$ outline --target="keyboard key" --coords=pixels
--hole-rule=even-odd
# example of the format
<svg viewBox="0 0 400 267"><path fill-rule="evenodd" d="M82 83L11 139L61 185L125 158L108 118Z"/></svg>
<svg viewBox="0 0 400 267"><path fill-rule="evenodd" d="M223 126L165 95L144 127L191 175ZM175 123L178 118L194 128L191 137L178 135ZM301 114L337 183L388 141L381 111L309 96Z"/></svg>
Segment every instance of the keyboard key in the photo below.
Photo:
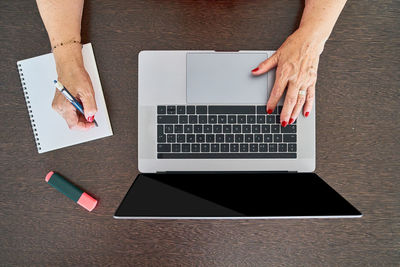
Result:
<svg viewBox="0 0 400 267"><path fill-rule="evenodd" d="M238 123L242 124L246 123L246 116L242 115L239 115L238 118Z"/></svg>
<svg viewBox="0 0 400 267"><path fill-rule="evenodd" d="M160 143L165 143L166 141L166 135L164 134L158 134L157 138L157 142Z"/></svg>
<svg viewBox="0 0 400 267"><path fill-rule="evenodd" d="M207 134L206 137L206 142L209 143L213 143L215 139L215 135L213 134Z"/></svg>
<svg viewBox="0 0 400 267"><path fill-rule="evenodd" d="M243 106L239 105L237 106L209 106L209 114L255 114L255 107L253 106Z"/></svg>
<svg viewBox="0 0 400 267"><path fill-rule="evenodd" d="M170 123L174 124L178 123L178 116L174 115L176 116L166 115L161 115L157 116L157 121L159 124L163 124Z"/></svg>
<svg viewBox="0 0 400 267"><path fill-rule="evenodd" d="M259 144L259 152L268 152L268 145L266 144Z"/></svg>
<svg viewBox="0 0 400 267"><path fill-rule="evenodd" d="M261 130L262 128L262 133L270 133L270 125L262 125Z"/></svg>
<svg viewBox="0 0 400 267"><path fill-rule="evenodd" d="M165 125L165 133L173 133L173 125Z"/></svg>
<svg viewBox="0 0 400 267"><path fill-rule="evenodd" d="M226 115L219 115L218 118L218 123L223 124L225 124L227 122L227 118Z"/></svg>
<svg viewBox="0 0 400 267"><path fill-rule="evenodd" d="M174 125L174 132L177 133L183 133L183 125Z"/></svg>
<svg viewBox="0 0 400 267"><path fill-rule="evenodd" d="M242 143L244 140L244 135L242 134L236 134L235 137L235 142L238 143Z"/></svg>
<svg viewBox="0 0 400 267"><path fill-rule="evenodd" d="M263 142L263 135L261 134L255 134L254 137L254 142L261 143Z"/></svg>
<svg viewBox="0 0 400 267"><path fill-rule="evenodd" d="M251 126L249 125L242 125L242 133L251 133Z"/></svg>
<svg viewBox="0 0 400 267"><path fill-rule="evenodd" d="M271 133L279 133L280 131L280 125L274 124L276 125L271 125Z"/></svg>
<svg viewBox="0 0 400 267"><path fill-rule="evenodd" d="M273 138L274 136L274 142L282 142L282 134L274 134Z"/></svg>
<svg viewBox="0 0 400 267"><path fill-rule="evenodd" d="M281 126L281 133L296 133L296 125L286 125L288 126L284 127Z"/></svg>
<svg viewBox="0 0 400 267"><path fill-rule="evenodd" d="M241 125L233 125L233 133L241 133Z"/></svg>
<svg viewBox="0 0 400 267"><path fill-rule="evenodd" d="M177 142L180 143L184 143L185 141L185 135L183 134L178 134L177 137Z"/></svg>
<svg viewBox="0 0 400 267"><path fill-rule="evenodd" d="M257 118L253 115L248 115L247 118L247 123L250 124L254 124L256 119Z"/></svg>
<svg viewBox="0 0 400 267"><path fill-rule="evenodd" d="M172 144L172 152L180 152L180 144Z"/></svg>
<svg viewBox="0 0 400 267"><path fill-rule="evenodd" d="M253 142L253 135L251 134L245 134L245 142L249 143Z"/></svg>
<svg viewBox="0 0 400 267"><path fill-rule="evenodd" d="M265 114L266 115L267 114L266 110L266 106L265 105L263 106L257 106L257 114Z"/></svg>
<svg viewBox="0 0 400 267"><path fill-rule="evenodd" d="M276 115L275 118L275 122L276 124L280 124L281 123L280 120L280 115Z"/></svg>
<svg viewBox="0 0 400 267"><path fill-rule="evenodd" d="M238 152L239 150L239 145L237 144L230 144L230 152Z"/></svg>
<svg viewBox="0 0 400 267"><path fill-rule="evenodd" d="M211 144L211 152L219 152L219 144Z"/></svg>
<svg viewBox="0 0 400 267"><path fill-rule="evenodd" d="M240 152L248 152L248 144L240 144Z"/></svg>
<svg viewBox="0 0 400 267"><path fill-rule="evenodd" d="M258 144L250 144L250 152L258 152Z"/></svg>
<svg viewBox="0 0 400 267"><path fill-rule="evenodd" d="M275 116L273 115L267 115L266 118L266 122L270 124L274 124L275 122Z"/></svg>
<svg viewBox="0 0 400 267"><path fill-rule="evenodd" d="M195 114L195 106L187 106L186 108L187 112L185 113L190 114Z"/></svg>
<svg viewBox="0 0 400 267"><path fill-rule="evenodd" d="M188 123L188 116L186 115L179 115L179 122L180 124L184 124Z"/></svg>
<svg viewBox="0 0 400 267"><path fill-rule="evenodd" d="M204 133L212 133L212 125L204 125L203 129Z"/></svg>
<svg viewBox="0 0 400 267"><path fill-rule="evenodd" d="M196 141L197 143L201 143L205 142L205 135L203 134L196 134Z"/></svg>
<svg viewBox="0 0 400 267"><path fill-rule="evenodd" d="M223 132L226 133L231 133L232 132L231 125L223 125Z"/></svg>
<svg viewBox="0 0 400 267"><path fill-rule="evenodd" d="M260 133L261 132L260 125L252 125L252 133Z"/></svg>
<svg viewBox="0 0 400 267"><path fill-rule="evenodd" d="M167 134L167 142L170 143L175 143L176 141L176 135L174 134Z"/></svg>
<svg viewBox="0 0 400 267"><path fill-rule="evenodd" d="M283 137L283 141L286 142L296 142L296 135L294 134L284 134Z"/></svg>
<svg viewBox="0 0 400 267"><path fill-rule="evenodd" d="M221 152L229 152L229 144L221 144Z"/></svg>
<svg viewBox="0 0 400 267"><path fill-rule="evenodd" d="M167 106L167 114L176 114L176 107L174 106Z"/></svg>
<svg viewBox="0 0 400 267"><path fill-rule="evenodd" d="M200 115L199 118L199 122L197 123L203 124L207 124L207 116L205 115Z"/></svg>
<svg viewBox="0 0 400 267"><path fill-rule="evenodd" d="M267 143L271 143L272 141L272 134L264 134L264 142Z"/></svg>
<svg viewBox="0 0 400 267"><path fill-rule="evenodd" d="M194 127L194 133L202 133L203 131L203 125L194 125L193 129Z"/></svg>
<svg viewBox="0 0 400 267"><path fill-rule="evenodd" d="M277 152L277 144L269 144L269 152Z"/></svg>
<svg viewBox="0 0 400 267"><path fill-rule="evenodd" d="M190 144L182 144L182 152L190 152Z"/></svg>
<svg viewBox="0 0 400 267"><path fill-rule="evenodd" d="M234 135L232 134L226 134L225 137L225 142L230 143L234 142Z"/></svg>
<svg viewBox="0 0 400 267"><path fill-rule="evenodd" d="M191 146L192 152L200 152L200 144L192 144Z"/></svg>
<svg viewBox="0 0 400 267"><path fill-rule="evenodd" d="M157 135L160 135L164 133L164 126L162 125L157 125Z"/></svg>
<svg viewBox="0 0 400 267"><path fill-rule="evenodd" d="M266 123L265 122L265 120L266 116L262 115L258 115L257 118L257 123L262 124Z"/></svg>
<svg viewBox="0 0 400 267"><path fill-rule="evenodd" d="M186 135L186 142L189 143L194 143L195 141L195 135L193 134L190 134Z"/></svg>
<svg viewBox="0 0 400 267"><path fill-rule="evenodd" d="M287 144L282 144L282 143L278 145L278 148L279 152L287 152Z"/></svg>
<svg viewBox="0 0 400 267"><path fill-rule="evenodd" d="M209 115L208 119L208 123L212 124L216 124L217 122L217 116L213 115Z"/></svg>
<svg viewBox="0 0 400 267"><path fill-rule="evenodd" d="M265 158L296 158L296 153L250 153L252 152L244 153L228 153L223 153L158 153L157 156L158 159L179 159L177 158L183 159L187 158L188 159L222 159L227 158L225 159L230 159L237 158L235 159L246 158L260 159Z"/></svg>
<svg viewBox="0 0 400 267"><path fill-rule="evenodd" d="M157 147L157 152L171 152L171 144L158 144Z"/></svg>
<svg viewBox="0 0 400 267"><path fill-rule="evenodd" d="M296 152L296 144L288 144L288 152Z"/></svg>
<svg viewBox="0 0 400 267"><path fill-rule="evenodd" d="M236 123L236 116L234 115L229 115L228 118L228 123L232 124Z"/></svg>
<svg viewBox="0 0 400 267"><path fill-rule="evenodd" d="M157 114L166 114L166 106L158 106L157 109Z"/></svg>
<svg viewBox="0 0 400 267"><path fill-rule="evenodd" d="M222 125L213 125L213 133L222 133Z"/></svg>
<svg viewBox="0 0 400 267"><path fill-rule="evenodd" d="M177 114L185 114L186 112L185 106L177 106Z"/></svg>
<svg viewBox="0 0 400 267"><path fill-rule="evenodd" d="M184 125L184 133L193 133L193 125Z"/></svg>
<svg viewBox="0 0 400 267"><path fill-rule="evenodd" d="M207 114L207 106L196 106L196 114Z"/></svg>
<svg viewBox="0 0 400 267"><path fill-rule="evenodd" d="M201 144L201 152L210 152L210 145L208 144Z"/></svg>
<svg viewBox="0 0 400 267"><path fill-rule="evenodd" d="M193 124L197 124L198 122L198 116L196 115L190 115L189 118L189 123Z"/></svg>
<svg viewBox="0 0 400 267"><path fill-rule="evenodd" d="M216 142L221 143L223 143L225 139L224 136L224 134L217 134L216 137Z"/></svg>

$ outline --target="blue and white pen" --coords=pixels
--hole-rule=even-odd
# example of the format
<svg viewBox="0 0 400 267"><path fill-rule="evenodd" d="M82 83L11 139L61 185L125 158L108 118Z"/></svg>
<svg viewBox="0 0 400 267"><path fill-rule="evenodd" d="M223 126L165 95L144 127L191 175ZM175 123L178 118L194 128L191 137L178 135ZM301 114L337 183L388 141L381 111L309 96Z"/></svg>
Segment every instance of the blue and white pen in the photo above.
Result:
<svg viewBox="0 0 400 267"><path fill-rule="evenodd" d="M59 81L55 80L54 81L55 87L59 90L74 107L84 116L85 116L84 111L82 106L79 102ZM96 120L93 120L93 123L94 121L96 127L98 127Z"/></svg>

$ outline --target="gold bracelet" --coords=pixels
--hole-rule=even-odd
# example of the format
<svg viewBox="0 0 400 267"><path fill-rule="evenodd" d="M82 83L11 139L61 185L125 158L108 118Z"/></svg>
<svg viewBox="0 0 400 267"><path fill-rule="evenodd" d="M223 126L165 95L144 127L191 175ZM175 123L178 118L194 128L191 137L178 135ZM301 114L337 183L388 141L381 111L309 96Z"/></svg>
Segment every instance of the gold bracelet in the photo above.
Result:
<svg viewBox="0 0 400 267"><path fill-rule="evenodd" d="M81 42L82 41L73 40L69 40L71 41L63 42L59 43L53 46L51 50L52 52L57 48L63 46L65 46L73 44L78 44L82 45Z"/></svg>

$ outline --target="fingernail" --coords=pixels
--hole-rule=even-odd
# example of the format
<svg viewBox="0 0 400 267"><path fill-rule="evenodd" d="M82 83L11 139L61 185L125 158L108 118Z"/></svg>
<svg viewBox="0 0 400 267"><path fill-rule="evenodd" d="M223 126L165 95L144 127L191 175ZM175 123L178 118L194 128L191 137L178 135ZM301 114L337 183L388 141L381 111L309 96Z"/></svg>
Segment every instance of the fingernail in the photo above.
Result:
<svg viewBox="0 0 400 267"><path fill-rule="evenodd" d="M268 109L267 112L268 114L272 114L273 110L272 109Z"/></svg>
<svg viewBox="0 0 400 267"><path fill-rule="evenodd" d="M295 119L291 118L290 117L289 124L291 124L295 121L293 120Z"/></svg>
<svg viewBox="0 0 400 267"><path fill-rule="evenodd" d="M92 122L93 122L94 118L94 114L93 116L87 118L87 121Z"/></svg>
<svg viewBox="0 0 400 267"><path fill-rule="evenodd" d="M284 121L281 123L282 127L286 127L287 123L288 122Z"/></svg>
<svg viewBox="0 0 400 267"><path fill-rule="evenodd" d="M309 112L306 112L305 115L305 117L308 117L309 116Z"/></svg>
<svg viewBox="0 0 400 267"><path fill-rule="evenodd" d="M258 67L254 69L253 68L252 72L255 72L259 70L259 67Z"/></svg>

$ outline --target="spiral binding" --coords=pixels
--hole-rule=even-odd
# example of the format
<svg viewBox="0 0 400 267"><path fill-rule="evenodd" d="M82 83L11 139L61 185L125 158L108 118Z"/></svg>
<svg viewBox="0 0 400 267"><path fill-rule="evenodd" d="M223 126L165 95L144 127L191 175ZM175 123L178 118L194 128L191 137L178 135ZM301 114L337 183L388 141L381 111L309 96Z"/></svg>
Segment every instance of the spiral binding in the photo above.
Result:
<svg viewBox="0 0 400 267"><path fill-rule="evenodd" d="M33 131L34 137L38 151L42 150L41 149L39 137L36 125L31 107L31 105L27 89L25 81L21 64L17 63L19 64L17 64L20 77L26 103L28 110L29 117L31 122L31 124Z"/></svg>

